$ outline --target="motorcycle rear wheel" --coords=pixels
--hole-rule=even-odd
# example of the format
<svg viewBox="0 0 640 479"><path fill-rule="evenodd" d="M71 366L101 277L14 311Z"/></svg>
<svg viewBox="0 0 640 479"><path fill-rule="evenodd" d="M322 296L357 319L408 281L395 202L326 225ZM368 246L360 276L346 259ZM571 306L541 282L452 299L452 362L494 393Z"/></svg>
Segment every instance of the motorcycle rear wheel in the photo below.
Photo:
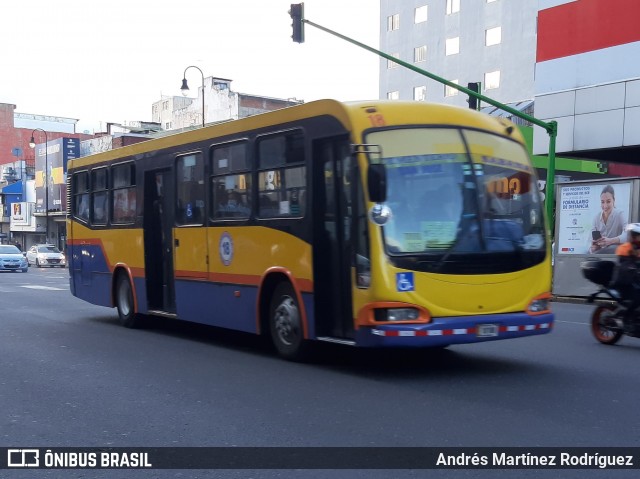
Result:
<svg viewBox="0 0 640 479"><path fill-rule="evenodd" d="M614 317L616 307L612 305L601 305L596 308L592 314L591 323L592 335L601 343L607 345L614 345L619 341L623 334L618 325Z"/></svg>

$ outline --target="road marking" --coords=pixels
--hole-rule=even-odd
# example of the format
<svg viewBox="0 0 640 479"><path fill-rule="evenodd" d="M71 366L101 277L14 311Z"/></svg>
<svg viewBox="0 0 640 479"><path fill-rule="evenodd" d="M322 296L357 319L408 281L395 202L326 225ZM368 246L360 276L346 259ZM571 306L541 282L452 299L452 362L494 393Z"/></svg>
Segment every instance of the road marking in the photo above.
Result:
<svg viewBox="0 0 640 479"><path fill-rule="evenodd" d="M31 289L45 290L60 291L65 291L65 289L45 286L35 285L21 285L20 287Z"/></svg>
<svg viewBox="0 0 640 479"><path fill-rule="evenodd" d="M556 322L571 324L577 324L582 325L589 324L589 322L568 321L566 321L568 320L556 320Z"/></svg>

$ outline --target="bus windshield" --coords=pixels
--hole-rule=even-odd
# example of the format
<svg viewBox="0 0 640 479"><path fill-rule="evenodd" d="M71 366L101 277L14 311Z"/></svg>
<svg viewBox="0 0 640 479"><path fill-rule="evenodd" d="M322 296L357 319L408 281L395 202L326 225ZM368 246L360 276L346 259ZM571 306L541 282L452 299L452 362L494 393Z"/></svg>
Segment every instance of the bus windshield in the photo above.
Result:
<svg viewBox="0 0 640 479"><path fill-rule="evenodd" d="M453 128L407 128L374 132L367 135L366 143L381 145L383 163L387 172L387 205L391 210L391 219L383 228L386 249L389 256L422 255L435 257L460 253L543 251L546 247L542 204L534 174L525 149L515 141L485 132Z"/></svg>

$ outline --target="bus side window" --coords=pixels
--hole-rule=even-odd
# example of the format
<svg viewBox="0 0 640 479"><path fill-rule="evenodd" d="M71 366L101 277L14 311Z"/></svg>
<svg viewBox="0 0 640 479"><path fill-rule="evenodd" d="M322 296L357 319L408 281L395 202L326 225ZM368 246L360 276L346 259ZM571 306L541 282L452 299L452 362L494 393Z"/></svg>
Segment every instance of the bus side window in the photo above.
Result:
<svg viewBox="0 0 640 479"><path fill-rule="evenodd" d="M177 159L176 173L177 181L176 214L176 223L180 225L202 225L204 217L204 166L201 153L196 153L183 156Z"/></svg>
<svg viewBox="0 0 640 479"><path fill-rule="evenodd" d="M89 191L88 172L84 171L82 172L74 173L72 181L73 206L72 211L73 216L87 223L89 219Z"/></svg>
<svg viewBox="0 0 640 479"><path fill-rule="evenodd" d="M258 138L258 167L259 171L258 180L258 190L260 201L258 212L258 216L262 218L285 217L300 217L304 215L304 205L301 201L301 196L306 189L305 144L305 136L302 130L294 130Z"/></svg>
<svg viewBox="0 0 640 479"><path fill-rule="evenodd" d="M114 166L111 173L112 177L111 205L110 209L111 221L118 224L131 223L135 221L136 215L136 206L135 165L132 163L127 163Z"/></svg>
<svg viewBox="0 0 640 479"><path fill-rule="evenodd" d="M252 208L250 163L247 144L245 140L213 146L211 152L211 170L212 174L209 180L211 196L211 209L210 213L213 218L218 220L235 219L248 219L251 215Z"/></svg>

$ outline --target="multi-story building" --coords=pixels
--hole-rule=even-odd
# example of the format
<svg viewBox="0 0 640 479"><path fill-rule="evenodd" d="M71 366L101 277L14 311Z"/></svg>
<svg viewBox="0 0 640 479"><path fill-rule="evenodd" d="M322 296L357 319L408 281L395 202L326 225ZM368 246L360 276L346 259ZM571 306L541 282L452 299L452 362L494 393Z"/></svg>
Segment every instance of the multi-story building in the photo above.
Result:
<svg viewBox="0 0 640 479"><path fill-rule="evenodd" d="M640 2L632 0L539 0L535 93L536 116L546 121L553 120L558 122L557 152L571 156L637 164L640 158L640 32L637 22L640 17ZM548 140L544 132L536 130L534 137L534 153L547 154Z"/></svg>
<svg viewBox="0 0 640 479"><path fill-rule="evenodd" d="M482 94L504 103L530 106L534 95L534 69L535 65L537 1L524 0L381 0L380 50L464 87L470 82L482 82ZM429 101L466 106L467 96L453 88L447 87L418 73L399 66L392 61L382 60L380 67L380 98Z"/></svg>
<svg viewBox="0 0 640 479"><path fill-rule="evenodd" d="M207 76L204 80L204 87L198 87L198 98L188 98L176 96L164 96L152 105L152 121L160 124L164 130L173 130L201 126L203 122L203 112L205 124L236 119L300 104L301 101L293 99L280 99L240 93L231 90L231 80Z"/></svg>
<svg viewBox="0 0 640 479"><path fill-rule="evenodd" d="M16 105L0 103L0 242L17 241L24 246L38 242L52 242L58 244L64 242L65 231L62 197L58 187L64 185L66 163L54 164L58 155L66 152L61 143L64 139L78 142L81 139L93 138L94 134L76 133L77 119L47 115L20 113L15 111ZM45 160L49 160L48 169L51 187L46 189L44 180ZM12 204L32 205L27 208L13 209ZM18 218L20 223L16 228L11 228L12 220ZM30 145L32 137L36 145L33 149ZM45 202L45 190L49 201ZM46 205L49 210L45 212Z"/></svg>

